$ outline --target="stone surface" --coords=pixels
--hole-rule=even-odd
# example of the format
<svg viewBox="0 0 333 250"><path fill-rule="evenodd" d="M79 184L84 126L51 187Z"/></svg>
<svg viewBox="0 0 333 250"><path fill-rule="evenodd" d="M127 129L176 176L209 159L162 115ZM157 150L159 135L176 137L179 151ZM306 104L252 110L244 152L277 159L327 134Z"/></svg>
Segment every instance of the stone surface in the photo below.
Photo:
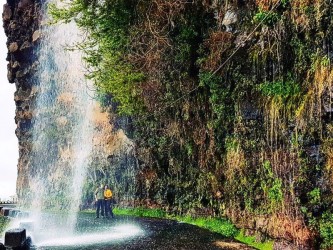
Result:
<svg viewBox="0 0 333 250"><path fill-rule="evenodd" d="M32 45L31 46L30 42L26 41L21 45L20 50L24 50L30 48Z"/></svg>
<svg viewBox="0 0 333 250"><path fill-rule="evenodd" d="M3 21L9 21L11 19L12 15L12 11L9 5L7 4L6 3L3 7L3 13L2 15Z"/></svg>
<svg viewBox="0 0 333 250"><path fill-rule="evenodd" d="M16 229L11 229L5 232L5 238L4 245L7 247L21 247L25 244L26 238L26 230L23 228L14 228Z"/></svg>
<svg viewBox="0 0 333 250"><path fill-rule="evenodd" d="M12 53L17 51L19 47L18 46L17 42L14 42L12 43L8 46L9 53L10 51Z"/></svg>
<svg viewBox="0 0 333 250"><path fill-rule="evenodd" d="M14 69L19 68L20 67L20 63L16 61L10 66Z"/></svg>
<svg viewBox="0 0 333 250"><path fill-rule="evenodd" d="M30 0L21 0L18 4L18 9L22 9L26 7L27 7L27 6L32 4L32 1Z"/></svg>
<svg viewBox="0 0 333 250"><path fill-rule="evenodd" d="M229 9L225 14L224 18L222 22L222 26L223 25L226 27L226 31L229 32L231 32L233 30L232 25L236 23L238 20L237 13L233 10Z"/></svg>
<svg viewBox="0 0 333 250"><path fill-rule="evenodd" d="M35 30L32 36L32 42L37 42L35 41L39 40L41 35L40 30L36 30L36 32Z"/></svg>
<svg viewBox="0 0 333 250"><path fill-rule="evenodd" d="M6 250L5 246L1 243L0 244L0 250Z"/></svg>

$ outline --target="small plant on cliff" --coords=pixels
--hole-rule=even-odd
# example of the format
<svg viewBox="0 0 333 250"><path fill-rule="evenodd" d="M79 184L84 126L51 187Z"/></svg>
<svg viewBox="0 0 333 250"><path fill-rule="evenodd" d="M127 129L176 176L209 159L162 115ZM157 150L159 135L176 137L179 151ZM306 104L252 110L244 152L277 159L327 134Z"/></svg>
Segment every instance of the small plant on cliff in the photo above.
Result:
<svg viewBox="0 0 333 250"><path fill-rule="evenodd" d="M333 246L333 214L328 212L327 212L325 213L324 213L319 223L319 230L322 241L321 247L324 249L331 249Z"/></svg>
<svg viewBox="0 0 333 250"><path fill-rule="evenodd" d="M261 22L265 25L269 26L273 26L280 18L280 17L277 13L266 11L260 10L259 12L254 15L253 20L255 23L259 23Z"/></svg>
<svg viewBox="0 0 333 250"><path fill-rule="evenodd" d="M264 192L264 193L268 199L270 207L270 210L273 211L278 207L275 207L283 201L282 180L274 175L270 162L266 160L263 164L264 171L265 175L265 179L264 177L261 182L261 187Z"/></svg>
<svg viewBox="0 0 333 250"><path fill-rule="evenodd" d="M321 199L321 193L319 188L316 188L314 189L308 193L309 200L310 204L315 205L315 204L319 204Z"/></svg>
<svg viewBox="0 0 333 250"><path fill-rule="evenodd" d="M259 85L259 89L264 96L274 97L279 96L285 99L289 97L295 96L299 94L300 92L300 86L295 82L291 80L287 81L283 81L265 82Z"/></svg>

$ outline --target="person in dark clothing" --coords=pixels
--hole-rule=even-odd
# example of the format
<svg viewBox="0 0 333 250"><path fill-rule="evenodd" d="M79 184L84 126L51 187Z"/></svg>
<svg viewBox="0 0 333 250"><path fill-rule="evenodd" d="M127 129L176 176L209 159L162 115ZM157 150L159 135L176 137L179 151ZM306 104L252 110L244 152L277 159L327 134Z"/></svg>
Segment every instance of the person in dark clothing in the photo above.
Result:
<svg viewBox="0 0 333 250"><path fill-rule="evenodd" d="M97 190L96 188L94 195L95 193L96 209L96 218L99 218L99 214L101 210L101 216L104 216L104 186L102 183L99 188L98 186Z"/></svg>
<svg viewBox="0 0 333 250"><path fill-rule="evenodd" d="M104 190L104 200L105 210L105 214L106 218L109 218L109 214L113 219L114 217L114 215L112 211L111 204L112 196L112 192L108 185L105 185Z"/></svg>

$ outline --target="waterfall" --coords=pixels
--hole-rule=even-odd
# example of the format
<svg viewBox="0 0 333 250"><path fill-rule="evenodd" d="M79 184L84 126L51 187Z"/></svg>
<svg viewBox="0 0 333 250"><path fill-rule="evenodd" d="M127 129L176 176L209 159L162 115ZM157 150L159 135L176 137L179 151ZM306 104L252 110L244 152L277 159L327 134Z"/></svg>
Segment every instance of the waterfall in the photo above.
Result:
<svg viewBox="0 0 333 250"><path fill-rule="evenodd" d="M54 209L66 211L66 221L65 226L67 234L69 229L74 232L76 217L80 205L82 190L91 151L94 131L92 123L93 109L96 104L90 94L91 84L84 76L85 69L82 61L82 54L77 50L71 50L75 44L82 42L82 35L74 22L66 24L52 25L47 24L48 17L46 12L48 1L43 6L45 15L41 29L43 37L38 54L39 62L36 77L36 95L32 133L33 141L29 166L29 189L23 204L34 212L34 220L40 223L39 227L43 227L42 211Z"/></svg>

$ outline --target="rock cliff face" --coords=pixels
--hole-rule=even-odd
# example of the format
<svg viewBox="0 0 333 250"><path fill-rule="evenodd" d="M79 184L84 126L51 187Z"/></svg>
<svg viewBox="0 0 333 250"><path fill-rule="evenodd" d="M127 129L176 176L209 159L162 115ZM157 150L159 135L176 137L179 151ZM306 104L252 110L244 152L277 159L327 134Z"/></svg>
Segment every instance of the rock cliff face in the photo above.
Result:
<svg viewBox="0 0 333 250"><path fill-rule="evenodd" d="M5 32L8 38L7 42L8 52L7 60L8 62L8 79L10 83L15 83L17 89L15 93L16 113L15 121L17 125L16 134L19 139L19 158L18 169L17 192L19 197L23 189L28 186L28 170L29 154L32 146L31 141L32 137L31 130L32 119L34 108L36 89L34 82L34 74L38 61L36 54L36 49L40 39L39 24L40 26L40 8L41 6L39 1L28 0L18 1L13 0L6 3L3 8L3 21Z"/></svg>
<svg viewBox="0 0 333 250"><path fill-rule="evenodd" d="M97 181L105 179L111 182L118 200L128 205L139 205L162 208L174 213L202 214L228 217L238 226L246 229L246 234L257 234L259 240L268 236L294 244L295 249L307 249L333 246L332 222L333 218L332 204L333 166L332 87L333 83L332 54L333 41L332 4L324 0L268 1L264 0L248 1L152 1L134 1L115 7L126 8L119 20L127 13L129 17L115 26L119 30L131 21L132 27L117 35L132 43L126 46L126 62L136 70L146 73L143 82L134 84L146 114L134 121L135 127L113 116L114 106L109 98L103 99L105 112L96 105L93 120L96 132L93 142L95 148L94 161L88 172L84 195L87 202L92 200L91 190ZM30 157L32 142L31 130L35 113L36 96L39 90L34 75L38 66L38 47L42 37L40 16L41 2L31 0L8 0L3 13L4 26L8 39L8 79L18 87L15 96L17 108L16 119L20 150L17 190L20 198L29 185ZM60 157L65 159L72 152L61 149ZM117 126L110 125L110 120L126 129L126 134ZM66 119L60 118L56 121L60 125L66 125ZM277 249L284 249L291 246L275 244ZM130 134L135 139L135 143L125 135ZM66 103L66 96L60 96L60 100Z"/></svg>

